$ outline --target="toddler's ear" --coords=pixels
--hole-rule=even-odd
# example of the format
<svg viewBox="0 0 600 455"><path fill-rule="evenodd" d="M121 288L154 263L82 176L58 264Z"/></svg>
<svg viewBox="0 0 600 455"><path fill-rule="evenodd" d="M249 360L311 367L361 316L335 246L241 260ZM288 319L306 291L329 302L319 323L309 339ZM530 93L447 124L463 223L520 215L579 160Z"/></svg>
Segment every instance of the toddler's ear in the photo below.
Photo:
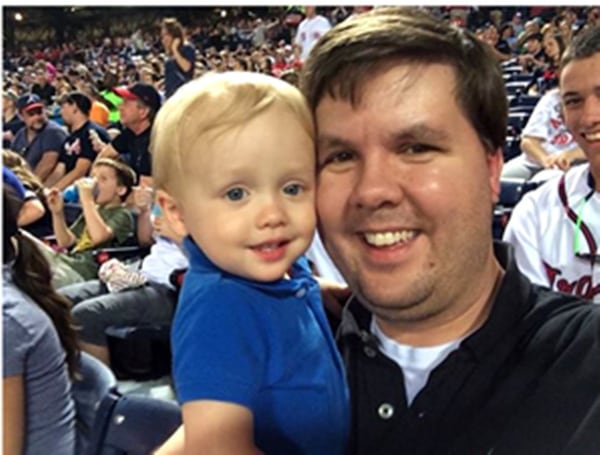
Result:
<svg viewBox="0 0 600 455"><path fill-rule="evenodd" d="M175 199L170 194L163 190L160 189L156 191L156 202L158 203L167 222L176 234L181 237L184 237L188 234L183 220L183 215Z"/></svg>

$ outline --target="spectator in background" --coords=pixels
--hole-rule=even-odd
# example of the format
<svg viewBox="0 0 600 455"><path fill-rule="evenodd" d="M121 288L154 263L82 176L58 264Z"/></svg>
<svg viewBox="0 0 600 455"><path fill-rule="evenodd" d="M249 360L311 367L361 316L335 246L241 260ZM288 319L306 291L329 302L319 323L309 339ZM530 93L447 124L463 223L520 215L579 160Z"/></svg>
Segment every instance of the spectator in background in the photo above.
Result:
<svg viewBox="0 0 600 455"><path fill-rule="evenodd" d="M99 157L120 158L126 162L136 173L140 185L147 186L152 186L152 176L151 159L149 148L151 127L161 104L160 96L152 85L138 83L128 87L118 87L114 90L123 100L119 107L121 123L125 129L107 145L104 141L94 139L94 149L99 152Z"/></svg>
<svg viewBox="0 0 600 455"><path fill-rule="evenodd" d="M62 194L57 188L52 188L47 194L47 204L52 214L53 230L59 248L68 252L57 252L38 241L42 251L50 263L55 274L53 280L56 288L97 278L98 264L93 255L93 248L116 246L123 244L133 233L133 220L130 212L123 203L131 191L135 181L135 174L128 166L121 162L109 159L101 159L94 162L90 179L79 179L76 184L83 213L71 226L67 226L64 214L64 204Z"/></svg>
<svg viewBox="0 0 600 455"><path fill-rule="evenodd" d="M12 171L22 184L24 188L25 192L23 196L23 207L18 219L18 225L26 230L36 237L41 238L52 234L52 219L46 201L45 188L40 180L32 172L24 158L19 155L15 152L4 149L2 155L3 165Z"/></svg>
<svg viewBox="0 0 600 455"><path fill-rule="evenodd" d="M600 303L600 247L600 152L596 138L600 133L600 102L597 92L600 82L600 27L586 29L576 36L563 58L560 80L560 92L565 123L583 150L588 162L548 182L537 190L527 193L514 209L504 234L504 240L513 245L518 266L534 283Z"/></svg>
<svg viewBox="0 0 600 455"><path fill-rule="evenodd" d="M110 138L105 129L89 120L89 116L92 104L90 98L80 92L72 92L63 96L59 101L61 108L61 116L71 132L63 144L56 168L51 177L45 182L46 186L63 190L80 178L87 175L96 156L90 136L96 134L103 141L107 142Z"/></svg>
<svg viewBox="0 0 600 455"><path fill-rule="evenodd" d="M539 172L546 169L553 169L568 170L572 164L585 159L585 154L578 145L572 133L567 129L561 114L561 101L558 89L554 89L545 93L536 105L526 125L521 134L521 146L522 153L504 164L501 174L502 178L512 178L531 179ZM544 180L554 173L545 173L535 178L537 180Z"/></svg>
<svg viewBox="0 0 600 455"><path fill-rule="evenodd" d="M176 290L170 281L171 273L188 268L188 260L180 248L183 238L175 233L161 215L152 214L152 190L137 187L134 191L135 206L139 211L137 231L140 244L153 244L149 255L143 259L139 272L130 272L137 276L124 278L123 267L120 271L120 277L114 274L100 280L93 280L61 288L59 292L70 300L74 306L72 313L80 332L82 349L110 366L110 358L104 329L112 325L154 324L158 325L171 324L177 300ZM121 279L117 286L110 279ZM101 271L100 276L105 277Z"/></svg>
<svg viewBox="0 0 600 455"><path fill-rule="evenodd" d="M18 114L16 104L18 97L16 93L10 89L3 92L2 117L3 139L3 148L9 148L17 133L25 124Z"/></svg>
<svg viewBox="0 0 600 455"><path fill-rule="evenodd" d="M45 64L36 70L36 80L31 89L31 92L39 96L44 103L46 107L50 106L54 103L54 99L56 91L55 87L49 82L48 78L48 74L45 68Z"/></svg>
<svg viewBox="0 0 600 455"><path fill-rule="evenodd" d="M161 33L161 40L168 57L165 63L164 88L166 98L170 97L179 87L193 78L195 66L195 50L194 46L185 40L183 26L174 18L166 18L162 20Z"/></svg>
<svg viewBox="0 0 600 455"><path fill-rule="evenodd" d="M544 52L542 42L542 35L539 33L532 33L522 37L522 42L523 52L518 57L518 62L523 68L523 72L532 74L543 70L547 64L547 58Z"/></svg>
<svg viewBox="0 0 600 455"><path fill-rule="evenodd" d="M24 157L35 174L44 183L56 168L62 145L67 137L67 133L55 122L47 118L44 105L38 95L29 93L22 96L18 99L16 105L19 113L25 124L23 128L17 132L15 138L9 147Z"/></svg>
<svg viewBox="0 0 600 455"><path fill-rule="evenodd" d="M331 27L330 21L323 16L317 14L315 6L306 6L305 11L306 17L300 22L294 39L295 55L297 60L303 62L305 61L314 45Z"/></svg>
<svg viewBox="0 0 600 455"><path fill-rule="evenodd" d="M35 244L18 229L17 218L23 201L4 185L3 194L3 282L2 290L3 324L3 438L3 454L40 454L45 453L75 455L75 407L71 395L71 380L75 379L78 360L78 349L76 335L73 328L69 302L55 292L51 284L52 271L48 263Z"/></svg>
<svg viewBox="0 0 600 455"><path fill-rule="evenodd" d="M103 97L100 94L93 83L87 82L83 82L76 84L76 88L90 99L92 103L89 116L89 120L103 128L107 128L109 125L109 121L110 111L107 105L109 102Z"/></svg>

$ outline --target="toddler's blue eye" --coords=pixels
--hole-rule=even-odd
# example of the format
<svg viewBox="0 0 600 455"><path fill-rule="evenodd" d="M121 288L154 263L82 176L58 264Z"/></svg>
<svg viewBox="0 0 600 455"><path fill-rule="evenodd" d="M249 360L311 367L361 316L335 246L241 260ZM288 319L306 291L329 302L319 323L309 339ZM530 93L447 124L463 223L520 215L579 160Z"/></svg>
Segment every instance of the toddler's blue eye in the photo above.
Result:
<svg viewBox="0 0 600 455"><path fill-rule="evenodd" d="M226 198L233 201L238 201L242 199L246 194L246 191L241 188L232 188L226 192Z"/></svg>
<svg viewBox="0 0 600 455"><path fill-rule="evenodd" d="M300 185L298 184L291 184L286 186L283 190L285 194L294 196L299 194L300 193L302 189Z"/></svg>

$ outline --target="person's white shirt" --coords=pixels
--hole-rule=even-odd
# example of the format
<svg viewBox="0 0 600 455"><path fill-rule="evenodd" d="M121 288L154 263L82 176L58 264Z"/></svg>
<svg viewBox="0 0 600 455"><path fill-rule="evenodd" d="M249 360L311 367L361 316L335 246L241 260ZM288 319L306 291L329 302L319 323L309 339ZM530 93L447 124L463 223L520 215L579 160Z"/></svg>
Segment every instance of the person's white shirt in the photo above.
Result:
<svg viewBox="0 0 600 455"><path fill-rule="evenodd" d="M591 300L600 304L600 263L593 265L589 255L600 255L600 193L593 189L589 164L585 163L574 167L564 174L564 186L567 209L560 196L559 189L563 176L553 178L534 191L525 194L514 210L504 233L503 240L513 245L517 264L520 270L534 283Z"/></svg>
<svg viewBox="0 0 600 455"><path fill-rule="evenodd" d="M318 233L316 232L313 238L313 240L306 254L307 259L311 262L316 270L315 271L318 276L330 281L332 281L343 285L347 285L343 277L331 259L326 250Z"/></svg>
<svg viewBox="0 0 600 455"><path fill-rule="evenodd" d="M301 61L305 61L314 45L331 27L330 22L324 17L320 15L317 15L311 18L306 17L299 25L295 38L295 44L301 46L301 52L300 57Z"/></svg>
<svg viewBox="0 0 600 455"><path fill-rule="evenodd" d="M550 155L565 151L572 150L578 147L574 138L565 125L560 112L561 100L558 89L552 89L544 94L535 107L525 127L522 132L522 136L527 136L537 138L542 140L542 146L546 152ZM533 161L526 155L525 159L526 163L533 167L539 166L539 163Z"/></svg>

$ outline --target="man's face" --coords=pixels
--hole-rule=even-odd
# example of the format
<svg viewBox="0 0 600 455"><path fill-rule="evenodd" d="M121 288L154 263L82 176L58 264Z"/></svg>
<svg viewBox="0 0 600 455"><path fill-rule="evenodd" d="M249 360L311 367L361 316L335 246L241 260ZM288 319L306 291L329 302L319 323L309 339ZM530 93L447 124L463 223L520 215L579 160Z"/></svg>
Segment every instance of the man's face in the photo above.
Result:
<svg viewBox="0 0 600 455"><path fill-rule="evenodd" d="M563 114L565 123L588 158L597 181L600 181L600 51L587 58L573 60L564 67L560 76L560 91L562 99Z"/></svg>
<svg viewBox="0 0 600 455"><path fill-rule="evenodd" d="M118 107L120 114L121 123L126 127L131 127L136 124L143 120L144 116L147 112L147 108L143 107L143 106L140 102L136 100L124 99L122 103Z"/></svg>
<svg viewBox="0 0 600 455"><path fill-rule="evenodd" d="M9 115L14 112L15 108L14 102L13 99L8 96L3 96L3 102L2 106L3 110L3 116ZM5 120L9 120L11 119L7 119Z"/></svg>
<svg viewBox="0 0 600 455"><path fill-rule="evenodd" d="M43 107L36 107L31 109L22 111L21 116L26 126L29 130L36 131L40 131L44 127L47 122L47 118Z"/></svg>
<svg viewBox="0 0 600 455"><path fill-rule="evenodd" d="M536 38L531 38L525 42L525 47L528 53L532 54L536 55L535 54L539 52L542 46L540 41Z"/></svg>
<svg viewBox="0 0 600 455"><path fill-rule="evenodd" d="M329 253L360 300L382 320L404 322L452 320L458 311L476 299L485 273L490 271L493 263L491 232L492 207L499 193L499 175L502 163L502 153L487 154L476 132L457 104L453 94L455 90L455 75L450 66L441 64L399 65L377 73L365 84L359 104L354 107L348 102L326 96L317 105L318 148L317 207L320 232Z"/></svg>
<svg viewBox="0 0 600 455"><path fill-rule="evenodd" d="M73 121L75 114L76 108L75 104L72 104L68 102L65 102L61 104L60 109L61 117L62 117L65 124L66 125L70 127L73 123Z"/></svg>

